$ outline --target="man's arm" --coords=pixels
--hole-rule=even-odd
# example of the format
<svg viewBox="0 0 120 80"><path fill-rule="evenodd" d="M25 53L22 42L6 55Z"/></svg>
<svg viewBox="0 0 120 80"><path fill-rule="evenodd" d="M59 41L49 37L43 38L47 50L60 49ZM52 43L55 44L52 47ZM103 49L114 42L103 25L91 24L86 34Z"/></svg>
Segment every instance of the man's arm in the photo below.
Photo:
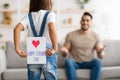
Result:
<svg viewBox="0 0 120 80"><path fill-rule="evenodd" d="M103 58L105 55L104 50L105 46L101 44L101 45L96 46L96 50L99 58L102 59L103 59Z"/></svg>
<svg viewBox="0 0 120 80"><path fill-rule="evenodd" d="M68 52L69 52L70 48L70 45L68 44L69 45L65 44L60 48L62 49L60 49L63 56L64 57L66 57Z"/></svg>
<svg viewBox="0 0 120 80"><path fill-rule="evenodd" d="M60 50L62 54L63 57L66 57L68 52L69 52L69 51L71 47L71 35L72 34L68 33L65 39L64 45L60 48Z"/></svg>

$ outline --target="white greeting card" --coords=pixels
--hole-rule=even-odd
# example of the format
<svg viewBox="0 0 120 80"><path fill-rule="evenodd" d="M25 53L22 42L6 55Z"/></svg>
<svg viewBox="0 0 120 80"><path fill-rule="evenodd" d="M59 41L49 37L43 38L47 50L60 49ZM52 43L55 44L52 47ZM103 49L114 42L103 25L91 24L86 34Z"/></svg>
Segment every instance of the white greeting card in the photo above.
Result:
<svg viewBox="0 0 120 80"><path fill-rule="evenodd" d="M45 52L46 48L46 38L44 37L28 37L27 40L27 64L46 64L46 56L44 52Z"/></svg>

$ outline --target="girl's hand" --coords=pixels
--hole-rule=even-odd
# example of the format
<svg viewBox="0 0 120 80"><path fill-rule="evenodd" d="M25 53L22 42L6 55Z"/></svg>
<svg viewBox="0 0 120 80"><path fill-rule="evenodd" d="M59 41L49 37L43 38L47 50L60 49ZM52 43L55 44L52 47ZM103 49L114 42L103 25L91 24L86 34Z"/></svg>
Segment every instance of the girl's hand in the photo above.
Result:
<svg viewBox="0 0 120 80"><path fill-rule="evenodd" d="M55 53L55 50L53 49L47 49L45 52L46 55L51 56Z"/></svg>
<svg viewBox="0 0 120 80"><path fill-rule="evenodd" d="M21 57L27 57L27 52L21 50L17 50L18 55Z"/></svg>

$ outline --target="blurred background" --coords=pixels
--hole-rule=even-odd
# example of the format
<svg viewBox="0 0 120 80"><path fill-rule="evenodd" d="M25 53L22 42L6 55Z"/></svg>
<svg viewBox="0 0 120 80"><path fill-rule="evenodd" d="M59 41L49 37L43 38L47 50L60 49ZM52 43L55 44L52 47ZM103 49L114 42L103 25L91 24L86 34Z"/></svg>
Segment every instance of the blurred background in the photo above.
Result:
<svg viewBox="0 0 120 80"><path fill-rule="evenodd" d="M120 0L52 0L53 6L53 10L56 14L56 26L58 37L59 42L64 41L64 39L67 33L76 29L79 29L80 27L79 23L81 18L81 15L86 11L90 12L93 16L93 24L92 29L101 36L102 40L120 40L120 23L119 25L120 17L120 4L119 6ZM0 49L5 49L5 45L6 41L13 41L13 30L17 23L28 13L29 7L29 0L0 0ZM28 31L25 31L21 32L21 41L24 41L26 38L27 34L26 32Z"/></svg>

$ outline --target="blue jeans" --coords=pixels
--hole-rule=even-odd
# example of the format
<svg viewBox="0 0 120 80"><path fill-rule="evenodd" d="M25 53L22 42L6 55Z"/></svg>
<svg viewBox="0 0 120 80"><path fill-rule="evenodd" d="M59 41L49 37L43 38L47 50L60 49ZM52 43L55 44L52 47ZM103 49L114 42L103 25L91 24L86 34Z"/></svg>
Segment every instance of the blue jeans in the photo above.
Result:
<svg viewBox="0 0 120 80"><path fill-rule="evenodd" d="M88 62L81 62L83 63L75 62L73 59L69 58L68 58L65 63L66 70L67 80L77 80L76 74L76 70L79 69L90 69L91 71L91 77L90 75L91 79L89 80L100 80L101 68L102 65L100 59L93 59L92 61Z"/></svg>
<svg viewBox="0 0 120 80"><path fill-rule="evenodd" d="M29 64L27 65L28 73L28 80L40 80L41 74L43 71L44 79L47 80L57 80L57 55L55 52L55 54L51 56L47 56L46 59L47 59L46 64Z"/></svg>

